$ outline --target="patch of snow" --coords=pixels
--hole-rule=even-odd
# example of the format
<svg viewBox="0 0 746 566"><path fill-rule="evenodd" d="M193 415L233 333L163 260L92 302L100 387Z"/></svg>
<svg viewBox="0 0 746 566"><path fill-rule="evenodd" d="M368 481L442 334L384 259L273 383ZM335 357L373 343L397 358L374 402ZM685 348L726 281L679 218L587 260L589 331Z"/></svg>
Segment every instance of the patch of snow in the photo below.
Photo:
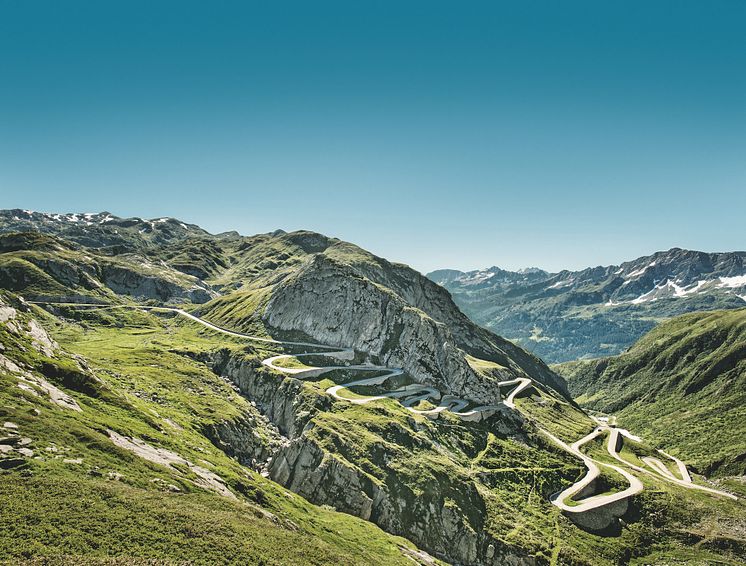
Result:
<svg viewBox="0 0 746 566"><path fill-rule="evenodd" d="M632 278L636 278L640 276L645 273L648 269L655 266L656 265L656 261L654 261L649 264L643 268L630 272L626 277L627 279Z"/></svg>
<svg viewBox="0 0 746 566"><path fill-rule="evenodd" d="M630 301L633 304L639 304L644 302L651 301L654 294L658 289L657 286L651 290Z"/></svg>
<svg viewBox="0 0 746 566"><path fill-rule="evenodd" d="M179 222L181 223L179 223L182 228L186 230L189 230L188 226L183 223Z"/></svg>
<svg viewBox="0 0 746 566"><path fill-rule="evenodd" d="M491 272L482 271L478 271L473 275L469 277L462 279L463 284L468 285L475 285L483 282L488 280L494 276L495 274Z"/></svg>
<svg viewBox="0 0 746 566"><path fill-rule="evenodd" d="M681 297L686 296L687 292L685 289L678 285L676 283L669 280L666 284L666 287L673 289L675 298L676 297Z"/></svg>
<svg viewBox="0 0 746 566"><path fill-rule="evenodd" d="M699 293L701 288L709 283L710 283L710 281L704 280L699 280L697 284L696 284L691 288L686 290L684 294L692 294Z"/></svg>
<svg viewBox="0 0 746 566"><path fill-rule="evenodd" d="M681 298L692 294L699 293L702 288L712 281L701 280L688 289L679 285L677 282L668 279L663 283L657 284L653 289L643 294L630 302L633 304L638 304L643 302L656 300L659 297L652 297L658 292L667 289L673 291L672 298Z"/></svg>
<svg viewBox="0 0 746 566"><path fill-rule="evenodd" d="M569 279L557 282L553 284L548 287L549 289L556 288L566 287L571 286L575 281L574 277Z"/></svg>
<svg viewBox="0 0 746 566"><path fill-rule="evenodd" d="M720 277L719 279L721 283L717 286L721 288L725 287L730 288L735 288L739 287L746 286L746 273L745 275L730 277Z"/></svg>

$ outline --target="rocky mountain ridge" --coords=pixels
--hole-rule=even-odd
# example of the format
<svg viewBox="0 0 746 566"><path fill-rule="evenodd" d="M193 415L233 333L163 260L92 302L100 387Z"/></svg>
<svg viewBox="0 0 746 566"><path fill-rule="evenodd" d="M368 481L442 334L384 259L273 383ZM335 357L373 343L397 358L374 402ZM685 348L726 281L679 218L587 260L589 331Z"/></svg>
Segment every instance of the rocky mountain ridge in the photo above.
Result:
<svg viewBox="0 0 746 566"><path fill-rule="evenodd" d="M421 383L434 385L443 391L484 403L495 403L501 398L497 381L518 377L531 377L567 396L566 385L543 362L511 343L479 327L461 313L447 292L411 268L386 261L352 244L309 231L283 232L244 237L232 233L215 235L173 219L121 219L108 213L65 215L12 210L0 215L0 267L5 286L30 298L45 299L53 295L84 302L119 301L122 296L173 303L186 302L201 303L200 315L231 328L258 325L285 332L300 332L320 342L358 350L406 370ZM467 354L499 364L501 375L480 376L466 361ZM37 236L9 233L20 225L42 233ZM124 243L112 246L113 237L126 237Z"/></svg>
<svg viewBox="0 0 746 566"><path fill-rule="evenodd" d="M192 237L204 237L209 236L208 232L193 224L189 224L173 218L167 217L144 219L138 217L122 218L105 211L101 212L69 213L49 213L18 209L0 210L0 224L3 232L17 232L34 231L61 237L88 247L103 248L110 246L124 246L129 248L150 245L159 245Z"/></svg>
<svg viewBox="0 0 746 566"><path fill-rule="evenodd" d="M476 322L516 341L528 349L552 362L617 353L630 345L659 320L685 312L723 308L740 308L746 300L746 252L708 253L674 248L617 265L554 273L537 270L510 272L495 267L466 273L444 270L432 272L427 276L448 289L459 306Z"/></svg>
<svg viewBox="0 0 746 566"><path fill-rule="evenodd" d="M582 459L564 444L587 438L596 423L568 398L565 382L535 356L467 319L446 290L405 265L389 262L352 244L312 232L170 236L166 242L151 240L138 219L118 245L85 233L97 225L68 219L38 220L58 229L70 225L75 241L50 230L15 231L17 226L0 224L0 287L13 286L7 302L24 307L76 361L29 358L31 347L14 339L15 323L0 325L4 356L16 365L0 371L3 416L52 455L39 461L12 455L11 482L0 482L0 496L11 503L29 492L29 508L2 504L4 525L10 516L24 540L35 541L33 556L70 550L68 540L38 534L51 512L38 509L48 501L66 510L55 522L86 556L97 551L79 542L86 526L66 515L82 498L65 495L88 492L97 509L82 513L107 526L107 549L131 537L138 556L149 556L152 515L184 513L199 527L174 527L211 543L194 551L214 560L215 548L231 548L236 562L300 563L281 542L291 531L308 546L310 563L356 563L399 563L406 559L431 566L436 558L464 565L615 564L650 554L642 540L664 541L655 548L679 556L682 537L717 546L730 531L710 525L713 516L738 517L738 503L716 500L700 502L688 492L655 481L613 514L577 522L550 497L582 478ZM582 495L624 489L624 478L606 466ZM215 531L203 527L214 505L230 511L234 502L240 511L220 514L228 536L215 542ZM268 522L277 526L262 539L279 542L252 551L237 546ZM53 386L80 409L73 417L48 406L46 396ZM165 546L155 558L193 560L190 544ZM484 402L491 408L477 419L465 418L450 404L458 396L468 409ZM741 551L741 540L735 536L726 551L697 550L697 556L731 558ZM356 382L390 368L391 381L374 388ZM15 366L37 373L32 390L20 389ZM411 386L436 392L396 398L396 392ZM19 556L0 536L0 555ZM109 275L113 266L127 273L125 284ZM243 521L240 509L260 519L258 524ZM15 296L44 302L44 310ZM165 525L156 536L176 537ZM329 345L346 351L322 355ZM141 506L124 512L120 502ZM523 277L542 276L535 270L525 270ZM199 286L207 297L186 292ZM606 453L588 445L597 459Z"/></svg>

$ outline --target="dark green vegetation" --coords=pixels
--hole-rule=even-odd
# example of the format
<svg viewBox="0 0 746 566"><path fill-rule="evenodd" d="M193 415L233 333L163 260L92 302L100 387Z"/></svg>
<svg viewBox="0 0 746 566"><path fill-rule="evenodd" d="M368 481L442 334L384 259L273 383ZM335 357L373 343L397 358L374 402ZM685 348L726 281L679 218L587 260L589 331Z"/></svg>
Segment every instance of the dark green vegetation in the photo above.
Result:
<svg viewBox="0 0 746 566"><path fill-rule="evenodd" d="M59 558L65 564L118 556L125 564L144 558L205 563L277 563L392 564L430 561L414 545L448 561L466 564L630 564L719 561L735 565L744 554L744 505L649 479L618 532L606 537L578 529L548 498L584 474L580 462L559 449L537 430L541 426L569 443L590 432L595 424L567 396L565 383L536 357L468 321L444 290L407 267L378 258L353 245L310 232L277 233L243 237L234 233L214 235L172 219L118 219L108 214L68 217L11 211L0 215L0 282L4 304L0 308L0 408L6 428L0 475L0 560ZM16 297L34 300L178 305L219 325L261 336L355 347L355 363L371 362L407 370L401 382L419 381L482 404L499 399L498 381L527 376L538 384L515 401L521 413L507 409L480 423L463 422L445 411L435 421L409 412L392 399L359 406L329 397L326 387L360 377L347 369L302 382L264 367L260 362L271 355L304 353L309 348L271 345L221 334L174 314L123 308L46 306L47 312ZM282 361L288 367L325 363L322 356ZM603 478L610 489L623 489L618 477ZM57 343L45 340L45 327Z"/></svg>
<svg viewBox="0 0 746 566"><path fill-rule="evenodd" d="M590 268L575 272L550 273L536 269L512 272L494 268L466 273L453 270L434 271L427 276L449 290L458 306L475 322L520 344L546 361L561 362L618 354L661 321L683 313L708 310L742 308L746 295L746 252L711 254L674 248L616 266Z"/></svg>
<svg viewBox="0 0 746 566"><path fill-rule="evenodd" d="M562 364L556 367L566 378L577 401L584 407L616 415L620 425L634 431L690 464L700 473L741 476L746 475L746 309L730 311L718 311L683 315L661 324L642 338L627 352L616 357Z"/></svg>

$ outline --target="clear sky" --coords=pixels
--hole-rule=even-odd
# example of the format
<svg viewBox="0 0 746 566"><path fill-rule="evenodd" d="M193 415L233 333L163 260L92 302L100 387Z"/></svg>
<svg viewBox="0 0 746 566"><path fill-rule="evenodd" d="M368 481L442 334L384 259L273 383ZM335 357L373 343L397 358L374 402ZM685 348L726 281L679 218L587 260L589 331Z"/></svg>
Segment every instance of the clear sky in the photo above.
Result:
<svg viewBox="0 0 746 566"><path fill-rule="evenodd" d="M247 235L277 229L311 229L352 241L376 253L421 269L538 266L553 270L614 263L673 246L714 251L746 249L746 1L703 0L454 2L426 1L180 2L0 0L0 207L62 212L107 210L122 216L175 216L217 231L235 229Z"/></svg>

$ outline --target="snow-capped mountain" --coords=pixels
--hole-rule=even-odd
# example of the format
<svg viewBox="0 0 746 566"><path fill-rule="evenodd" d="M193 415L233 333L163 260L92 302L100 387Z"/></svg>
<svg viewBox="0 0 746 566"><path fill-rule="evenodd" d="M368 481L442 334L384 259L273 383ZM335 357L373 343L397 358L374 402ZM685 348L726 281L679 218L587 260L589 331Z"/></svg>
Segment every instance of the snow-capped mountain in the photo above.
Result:
<svg viewBox="0 0 746 566"><path fill-rule="evenodd" d="M164 217L151 219L133 218L121 218L108 212L66 213L49 213L18 209L0 210L0 232L17 232L32 231L55 235L91 247L124 246L130 248L177 241L191 237L206 236L207 232L195 225L186 223L170 217Z"/></svg>
<svg viewBox="0 0 746 566"><path fill-rule="evenodd" d="M513 272L494 267L465 273L452 270L441 270L430 273L428 277L447 288L461 308L477 322L530 348L551 362L616 353L624 349L662 318L689 311L746 307L746 252L709 253L674 248L617 265L551 273L536 269Z"/></svg>

